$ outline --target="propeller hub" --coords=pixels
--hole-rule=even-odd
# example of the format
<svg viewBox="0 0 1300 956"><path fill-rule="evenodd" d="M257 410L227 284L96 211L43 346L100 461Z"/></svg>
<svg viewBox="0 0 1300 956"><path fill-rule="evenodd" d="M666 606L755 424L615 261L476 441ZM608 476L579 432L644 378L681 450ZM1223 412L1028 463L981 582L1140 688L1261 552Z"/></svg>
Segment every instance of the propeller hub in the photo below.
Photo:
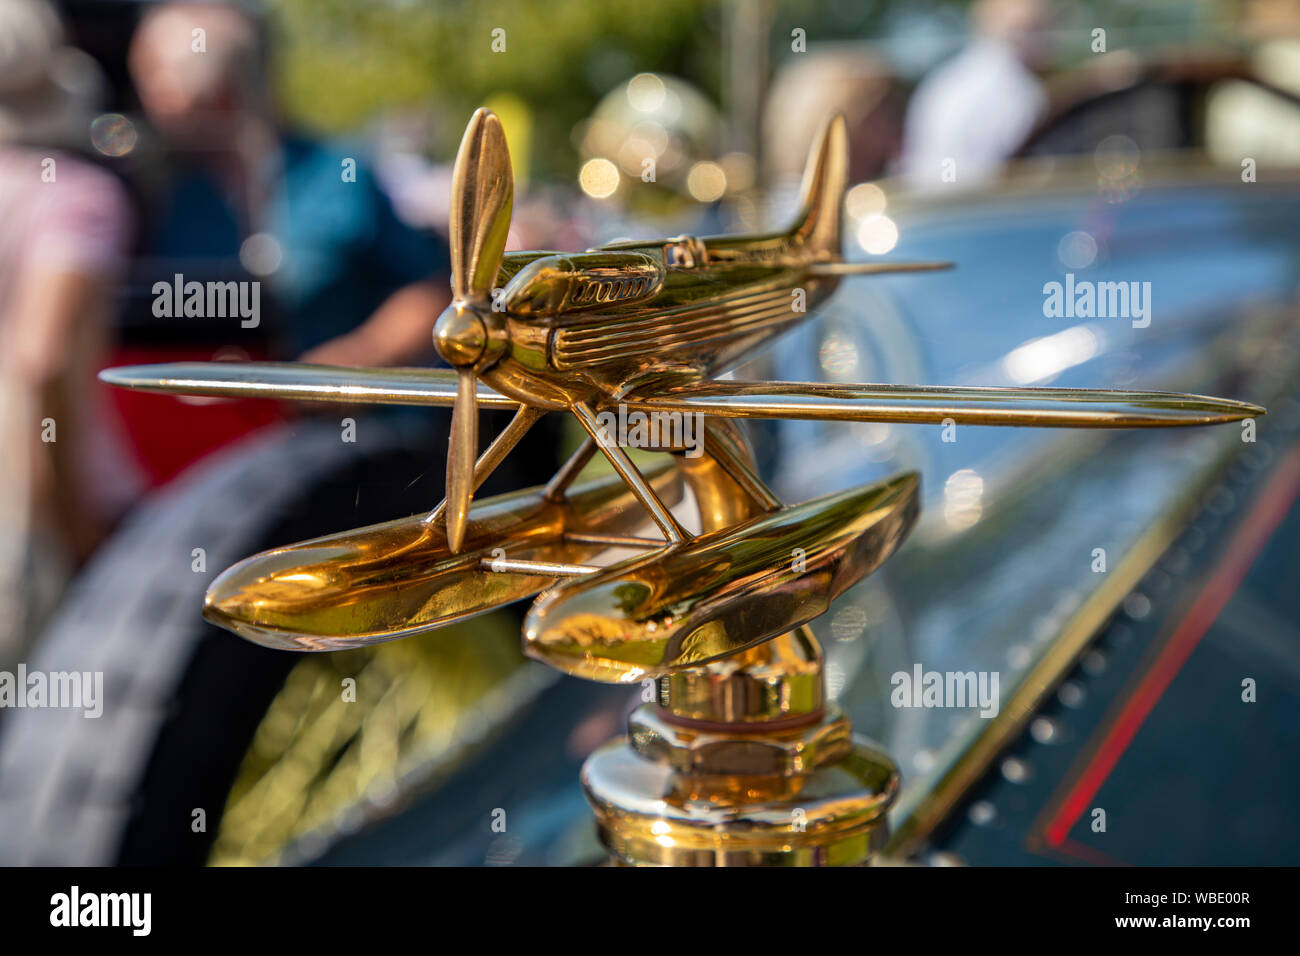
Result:
<svg viewBox="0 0 1300 956"><path fill-rule="evenodd" d="M474 365L482 359L487 351L491 338L486 324L477 312L465 304L453 302L437 319L433 335L435 347L442 358L454 367L461 368Z"/></svg>

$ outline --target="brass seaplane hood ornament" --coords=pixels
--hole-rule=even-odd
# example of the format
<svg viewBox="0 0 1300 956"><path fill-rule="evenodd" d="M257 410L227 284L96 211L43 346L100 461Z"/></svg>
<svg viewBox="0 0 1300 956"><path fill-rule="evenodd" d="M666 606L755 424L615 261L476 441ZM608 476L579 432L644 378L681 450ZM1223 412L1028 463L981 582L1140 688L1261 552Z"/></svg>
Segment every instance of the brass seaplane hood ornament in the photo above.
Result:
<svg viewBox="0 0 1300 956"><path fill-rule="evenodd" d="M282 363L184 363L105 370L110 385L170 393L382 404L453 405L446 498L433 512L281 547L238 563L212 582L203 608L207 619L259 644L298 651L330 651L408 637L539 594L523 625L526 653L567 673L602 681L658 680L659 702L633 714L630 745L616 740L590 757L583 778L606 847L622 863L861 863L880 844L899 774L885 755L851 735L847 719L824 698L820 651L806 624L893 553L917 518L919 478L911 473L786 507L759 478L735 418L782 418L871 422L1110 428L1216 424L1264 414L1258 406L1217 398L1161 392L720 381L715 377L807 318L849 276L938 269L947 263L846 263L841 256L841 212L848 167L845 121L832 116L814 144L803 181L800 213L789 231L767 235L621 242L580 253L504 252L514 196L509 152L498 117L482 108L470 120L455 165L450 229L453 301L432 327L437 352L455 369L361 369ZM571 412L589 437L546 486L472 502L473 493L542 414ZM654 449L672 453L654 468L638 468L603 422L615 407L660 416L704 416L703 456L684 455L681 434L662 429ZM478 408L514 409L514 420L478 454ZM578 482L579 473L599 450L616 474ZM687 509L699 514L695 533L678 516Z"/></svg>

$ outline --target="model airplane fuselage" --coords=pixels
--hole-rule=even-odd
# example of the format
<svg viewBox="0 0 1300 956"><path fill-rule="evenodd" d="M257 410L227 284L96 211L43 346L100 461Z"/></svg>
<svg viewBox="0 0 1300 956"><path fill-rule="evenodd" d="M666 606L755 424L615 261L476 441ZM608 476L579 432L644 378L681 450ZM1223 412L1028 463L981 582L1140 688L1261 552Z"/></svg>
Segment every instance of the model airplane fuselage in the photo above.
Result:
<svg viewBox="0 0 1300 956"><path fill-rule="evenodd" d="M616 242L581 253L505 253L492 290L490 311L455 302L440 320L434 341L451 364L463 367L469 359L480 377L499 391L523 403L556 409L569 409L575 401L605 402L620 399L643 382L694 382L712 377L813 314L817 306L834 292L843 274L946 268L946 263L851 265L842 262L841 211L847 180L847 143L842 119L829 121L809 155L796 222L785 232L743 237L678 237L660 240Z"/></svg>
<svg viewBox="0 0 1300 956"><path fill-rule="evenodd" d="M675 238L666 242L623 244L580 254L525 257L500 294L509 346L499 365L482 372L484 380L506 395L566 408L573 397L615 399L646 376L683 375L696 379L713 375L805 318L808 310L832 293L839 278L811 274L809 253L794 237L782 235L762 246L743 248L724 239ZM514 264L508 256L503 273Z"/></svg>

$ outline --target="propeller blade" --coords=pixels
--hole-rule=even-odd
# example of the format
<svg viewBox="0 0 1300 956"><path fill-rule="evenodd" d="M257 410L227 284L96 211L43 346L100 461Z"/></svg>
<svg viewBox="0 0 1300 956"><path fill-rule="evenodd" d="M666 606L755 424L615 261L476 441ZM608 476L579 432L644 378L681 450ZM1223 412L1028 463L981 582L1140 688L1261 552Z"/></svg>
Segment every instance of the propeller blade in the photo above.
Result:
<svg viewBox="0 0 1300 956"><path fill-rule="evenodd" d="M457 299L487 301L503 259L512 212L513 196L513 177L508 148L499 118L489 110L481 108L472 115L461 143L454 168L452 187L452 205L449 224L453 294Z"/></svg>
<svg viewBox="0 0 1300 956"><path fill-rule="evenodd" d="M471 366L459 370L457 398L454 407L447 466L446 531L448 546L453 553L459 553L464 540L473 490L474 468L478 442L478 418L476 400L476 377Z"/></svg>

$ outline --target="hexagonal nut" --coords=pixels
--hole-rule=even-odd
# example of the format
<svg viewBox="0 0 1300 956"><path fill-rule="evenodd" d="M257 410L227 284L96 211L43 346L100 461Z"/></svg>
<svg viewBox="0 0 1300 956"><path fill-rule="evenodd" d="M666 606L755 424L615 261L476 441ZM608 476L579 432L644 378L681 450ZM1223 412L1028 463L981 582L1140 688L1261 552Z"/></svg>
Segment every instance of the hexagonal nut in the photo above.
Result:
<svg viewBox="0 0 1300 956"><path fill-rule="evenodd" d="M785 775L805 774L845 756L852 748L850 723L837 708L828 707L820 721L801 727L776 731L749 730L729 732L691 727L685 723L667 721L657 705L643 705L629 717L629 735L632 748L644 758L669 765L677 772L688 774Z"/></svg>

